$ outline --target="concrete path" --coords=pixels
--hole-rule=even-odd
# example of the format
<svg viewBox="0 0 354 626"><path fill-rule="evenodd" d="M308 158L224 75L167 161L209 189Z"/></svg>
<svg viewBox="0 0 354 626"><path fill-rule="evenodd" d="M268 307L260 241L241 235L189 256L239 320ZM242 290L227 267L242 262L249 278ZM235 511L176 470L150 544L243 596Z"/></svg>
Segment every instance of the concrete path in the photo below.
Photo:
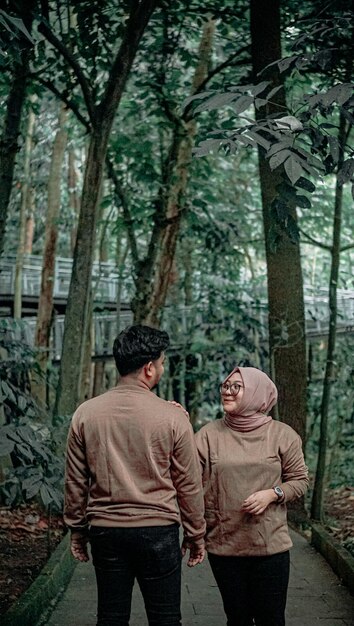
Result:
<svg viewBox="0 0 354 626"><path fill-rule="evenodd" d="M338 579L324 559L312 548L304 538L292 532L294 547L291 551L291 573L287 607L287 626L354 626L354 599L346 588L341 585ZM226 622L220 597L207 560L202 565L191 569L183 565L182 594L182 608L183 626L225 626ZM96 626L96 591L94 571L91 563L77 566L70 584L51 616L41 623L49 626ZM143 602L139 589L135 584L130 626L147 626Z"/></svg>

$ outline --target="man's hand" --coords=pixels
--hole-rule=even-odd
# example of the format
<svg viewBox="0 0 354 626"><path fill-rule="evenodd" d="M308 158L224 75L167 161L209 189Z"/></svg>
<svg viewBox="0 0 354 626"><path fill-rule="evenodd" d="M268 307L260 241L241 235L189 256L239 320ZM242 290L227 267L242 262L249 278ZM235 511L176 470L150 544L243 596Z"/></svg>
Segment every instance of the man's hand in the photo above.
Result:
<svg viewBox="0 0 354 626"><path fill-rule="evenodd" d="M269 489L256 492L252 494L243 502L242 507L242 511L254 515L259 515L263 513L269 505L269 504L278 500L277 496L273 489Z"/></svg>
<svg viewBox="0 0 354 626"><path fill-rule="evenodd" d="M190 567L194 567L194 566L203 562L205 555L205 550L204 543L200 545L195 544L189 541L184 540L181 547L182 557L184 557L189 548L189 556L187 564Z"/></svg>
<svg viewBox="0 0 354 626"><path fill-rule="evenodd" d="M87 546L88 542L88 538L84 535L78 532L71 532L71 541L70 546L71 552L74 558L79 561L84 562L89 561L89 556Z"/></svg>

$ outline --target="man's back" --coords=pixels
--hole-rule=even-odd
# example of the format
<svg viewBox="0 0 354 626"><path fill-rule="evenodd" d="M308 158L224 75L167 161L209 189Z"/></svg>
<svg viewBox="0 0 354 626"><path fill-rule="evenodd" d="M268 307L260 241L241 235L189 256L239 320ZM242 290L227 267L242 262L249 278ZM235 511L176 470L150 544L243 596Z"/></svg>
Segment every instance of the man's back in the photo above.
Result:
<svg viewBox="0 0 354 626"><path fill-rule="evenodd" d="M82 474L88 471L90 478L89 498L85 512L87 521L92 525L105 526L148 526L169 524L181 521L176 501L176 494L183 515L183 509L192 505L195 510L194 521L202 525L202 503L196 485L200 468L194 446L189 420L181 409L161 399L138 383L120 385L104 394L81 405L74 415L68 442L69 469L66 479L67 509L72 510L71 502L78 501ZM75 521L82 525L82 521L66 518L67 524L75 528ZM78 454L78 447L82 452L82 458Z"/></svg>

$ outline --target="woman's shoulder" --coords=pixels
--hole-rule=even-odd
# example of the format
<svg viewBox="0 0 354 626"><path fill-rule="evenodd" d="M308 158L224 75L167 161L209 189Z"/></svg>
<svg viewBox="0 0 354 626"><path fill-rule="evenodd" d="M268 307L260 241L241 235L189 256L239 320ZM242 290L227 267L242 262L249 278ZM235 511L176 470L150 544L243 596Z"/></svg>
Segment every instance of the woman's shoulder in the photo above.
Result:
<svg viewBox="0 0 354 626"><path fill-rule="evenodd" d="M201 437L206 436L223 428L224 426L223 420L219 419L218 419L211 421L204 425L197 431L196 435L200 436Z"/></svg>
<svg viewBox="0 0 354 626"><path fill-rule="evenodd" d="M300 438L298 434L292 427L285 423L277 420L273 420L270 422L270 426L273 432L277 434L278 436L282 436L290 440L296 440Z"/></svg>

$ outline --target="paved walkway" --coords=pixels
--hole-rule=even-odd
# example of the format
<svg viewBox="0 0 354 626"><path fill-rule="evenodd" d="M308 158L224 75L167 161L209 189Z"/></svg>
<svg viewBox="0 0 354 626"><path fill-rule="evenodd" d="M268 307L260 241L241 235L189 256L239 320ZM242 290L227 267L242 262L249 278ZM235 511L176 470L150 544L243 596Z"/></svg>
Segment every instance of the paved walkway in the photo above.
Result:
<svg viewBox="0 0 354 626"><path fill-rule="evenodd" d="M292 533L294 547L291 552L291 573L287 609L287 626L354 626L354 599L346 588L341 585L338 579L324 559L309 545L307 541L296 533ZM183 626L225 626L226 622L219 594L210 570L209 564L206 560L201 566L189 569L184 563L182 585L182 606ZM77 565L69 586L49 619L44 622L47 626L96 626L96 592L94 572L91 563ZM130 626L147 626L143 602L139 589L135 585Z"/></svg>

